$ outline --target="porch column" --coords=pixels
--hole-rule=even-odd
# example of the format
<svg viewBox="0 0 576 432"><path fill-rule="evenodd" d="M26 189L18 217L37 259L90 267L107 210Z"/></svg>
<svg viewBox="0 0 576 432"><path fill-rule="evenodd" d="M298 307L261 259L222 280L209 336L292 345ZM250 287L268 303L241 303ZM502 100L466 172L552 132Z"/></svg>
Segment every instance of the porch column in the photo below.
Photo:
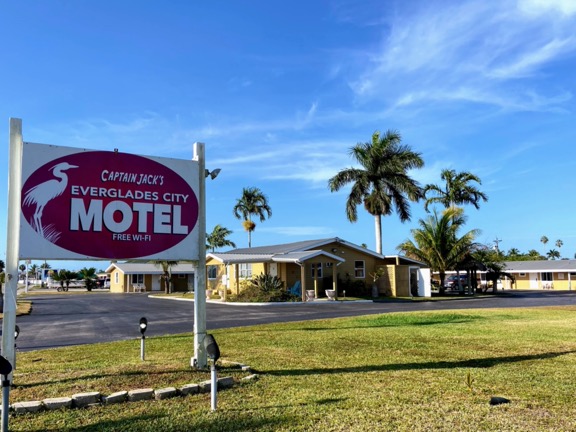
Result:
<svg viewBox="0 0 576 432"><path fill-rule="evenodd" d="M227 295L228 275L228 265L226 264L224 264L224 276L226 283L223 284L222 281L222 276L220 279L220 285L224 286L223 287L224 292L223 293L223 301L226 302L227 300Z"/></svg>
<svg viewBox="0 0 576 432"><path fill-rule="evenodd" d="M336 294L336 300L338 297L338 293L337 288L338 290L337 283L337 275L336 268L337 264L335 263L333 263L332 267L333 287L332 287Z"/></svg>
<svg viewBox="0 0 576 432"><path fill-rule="evenodd" d="M240 281L239 272L239 265L237 262L235 265L235 279L236 291L236 295L239 295L239 279Z"/></svg>
<svg viewBox="0 0 576 432"><path fill-rule="evenodd" d="M301 269L301 274L302 300L304 302L306 302L306 289L305 270L305 263L301 263L300 265Z"/></svg>

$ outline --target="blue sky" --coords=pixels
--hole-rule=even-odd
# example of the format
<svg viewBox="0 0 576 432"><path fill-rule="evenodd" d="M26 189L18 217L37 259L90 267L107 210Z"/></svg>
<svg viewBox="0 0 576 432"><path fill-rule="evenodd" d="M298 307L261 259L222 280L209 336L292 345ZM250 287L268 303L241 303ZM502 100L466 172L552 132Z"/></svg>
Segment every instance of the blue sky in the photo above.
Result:
<svg viewBox="0 0 576 432"><path fill-rule="evenodd" d="M231 239L240 247L247 247L247 235L231 210L244 187L259 187L268 197L274 214L253 232L253 246L335 236L375 249L373 218L361 209L358 222L351 225L344 212L347 190L330 194L326 181L339 170L354 164L347 151L356 143L368 141L375 130L398 129L405 143L421 153L426 165L411 175L423 184L439 182L442 168L473 172L481 178L489 200L478 211L467 207L468 229L481 228L480 242L491 244L498 237L501 249L540 250L543 254L553 246L540 244L540 236L563 240L562 256L572 258L576 252L575 137L576 3L571 0L429 1L265 1L159 2L135 0L86 2L32 0L24 2L5 2L0 9L0 42L3 55L0 70L0 121L1 151L0 202L7 202L8 117L22 118L25 141L179 158L191 158L193 141L206 143L207 168L222 168L221 176L207 184L207 228L220 224L234 231ZM383 219L383 253L391 255L425 214L421 203L412 205L412 221L402 224L395 215ZM0 218L0 259L5 259L6 215L5 206Z"/></svg>

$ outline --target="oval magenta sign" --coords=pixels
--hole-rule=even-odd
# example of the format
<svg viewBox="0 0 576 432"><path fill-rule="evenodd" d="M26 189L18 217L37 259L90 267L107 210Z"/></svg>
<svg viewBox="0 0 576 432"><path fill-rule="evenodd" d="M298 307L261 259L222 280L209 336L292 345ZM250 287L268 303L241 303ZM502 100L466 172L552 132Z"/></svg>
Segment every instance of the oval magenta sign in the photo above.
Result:
<svg viewBox="0 0 576 432"><path fill-rule="evenodd" d="M36 232L50 242L65 249L85 256L108 259L124 259L150 256L169 249L181 242L191 233L198 220L198 199L187 181L167 166L146 157L121 153L97 151L88 151L73 154L55 159L35 170L28 178L23 186L21 206L24 217Z"/></svg>

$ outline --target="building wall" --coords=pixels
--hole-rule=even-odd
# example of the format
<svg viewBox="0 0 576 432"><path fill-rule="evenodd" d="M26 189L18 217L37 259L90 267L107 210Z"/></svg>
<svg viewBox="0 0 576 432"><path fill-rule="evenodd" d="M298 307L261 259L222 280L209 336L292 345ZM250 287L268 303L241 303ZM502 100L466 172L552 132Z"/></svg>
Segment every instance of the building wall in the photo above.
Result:
<svg viewBox="0 0 576 432"><path fill-rule="evenodd" d="M111 272L110 277L110 292L113 293L121 293L125 292L124 288L125 284L124 275L120 270L116 268ZM116 283L116 278L118 278L118 283Z"/></svg>
<svg viewBox="0 0 576 432"><path fill-rule="evenodd" d="M543 281L542 276L540 272L515 273L515 282L513 285L509 279L502 279L503 289L518 289L525 290L534 289L541 290L539 289L570 290L576 290L576 272L561 271L563 272L552 272L552 281ZM531 282L531 274L536 274L536 283Z"/></svg>
<svg viewBox="0 0 576 432"><path fill-rule="evenodd" d="M410 267L405 265L395 266L395 270L396 296L399 297L411 297L410 288L410 273L409 271Z"/></svg>

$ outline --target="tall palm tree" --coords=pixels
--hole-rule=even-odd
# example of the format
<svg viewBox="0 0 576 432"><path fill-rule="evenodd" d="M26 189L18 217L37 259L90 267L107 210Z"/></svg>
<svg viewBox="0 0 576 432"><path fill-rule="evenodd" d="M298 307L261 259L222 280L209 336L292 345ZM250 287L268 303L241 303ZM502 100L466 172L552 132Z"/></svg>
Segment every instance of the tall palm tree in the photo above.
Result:
<svg viewBox="0 0 576 432"><path fill-rule="evenodd" d="M243 219L243 227L248 233L248 247L251 247L251 234L255 229L256 225L252 220L252 216L258 216L261 223L268 217L269 219L272 215L271 207L269 206L267 197L259 188L253 187L243 188L242 195L237 201L237 202L233 209L235 217L239 219Z"/></svg>
<svg viewBox="0 0 576 432"><path fill-rule="evenodd" d="M547 244L549 240L547 236L542 236L540 240L545 246Z"/></svg>
<svg viewBox="0 0 576 432"><path fill-rule="evenodd" d="M471 253L475 246L475 240L481 231L474 229L459 237L458 232L465 223L466 219L461 208L449 208L439 216L435 210L426 220L419 219L419 228L412 229L411 232L414 240L407 240L396 247L400 252L410 257L426 263L430 266L431 270L439 273L440 281L440 291L444 291L446 271L456 269L461 262Z"/></svg>
<svg viewBox="0 0 576 432"><path fill-rule="evenodd" d="M445 183L444 187L431 184L426 185L423 193L427 196L430 192L436 195L426 198L425 209L428 212L428 206L434 203L438 203L442 205L446 208L453 207L465 204L472 204L477 210L479 207L479 202L488 200L487 196L476 187L470 183L474 182L481 185L481 181L479 177L468 172L459 172L458 174L455 170L445 169L441 171L441 178Z"/></svg>
<svg viewBox="0 0 576 432"><path fill-rule="evenodd" d="M206 235L206 239L207 243L206 247L214 253L216 249L226 247L231 247L235 248L236 244L226 238L234 232L218 224L213 229L212 233Z"/></svg>
<svg viewBox="0 0 576 432"><path fill-rule="evenodd" d="M389 130L381 137L379 130L373 133L371 142L359 143L350 149L350 154L362 166L358 168L348 168L342 170L329 180L328 185L332 193L351 183L352 187L346 203L346 215L350 222L355 222L357 218L357 205L362 204L375 220L376 251L382 254L382 239L381 216L386 216L391 214L394 208L402 222L409 221L411 216L409 205L409 201L417 201L423 196L420 184L408 175L408 170L424 167L424 162L420 154L411 150L409 146L401 144L401 137L398 132Z"/></svg>
<svg viewBox="0 0 576 432"><path fill-rule="evenodd" d="M561 258L560 257L560 253L559 251L555 249L552 249L546 253L546 257L547 256L549 260L553 260Z"/></svg>

